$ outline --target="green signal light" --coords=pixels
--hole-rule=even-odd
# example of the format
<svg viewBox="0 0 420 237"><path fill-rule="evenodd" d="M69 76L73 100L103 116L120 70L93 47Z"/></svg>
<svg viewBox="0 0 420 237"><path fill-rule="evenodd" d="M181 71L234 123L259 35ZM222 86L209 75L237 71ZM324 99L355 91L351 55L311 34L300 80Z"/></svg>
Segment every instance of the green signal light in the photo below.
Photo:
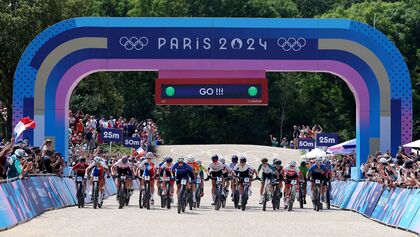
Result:
<svg viewBox="0 0 420 237"><path fill-rule="evenodd" d="M175 89L172 87L167 87L165 90L166 95L171 97L172 96L175 94Z"/></svg>
<svg viewBox="0 0 420 237"><path fill-rule="evenodd" d="M249 95L253 97L256 96L258 91L256 87L252 86L250 88L249 86L248 93Z"/></svg>

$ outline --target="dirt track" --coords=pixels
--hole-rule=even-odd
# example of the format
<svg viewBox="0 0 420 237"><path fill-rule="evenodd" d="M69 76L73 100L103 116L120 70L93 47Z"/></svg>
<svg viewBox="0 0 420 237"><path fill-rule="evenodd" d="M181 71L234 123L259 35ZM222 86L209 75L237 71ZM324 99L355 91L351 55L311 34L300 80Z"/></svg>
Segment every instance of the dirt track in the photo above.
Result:
<svg viewBox="0 0 420 237"><path fill-rule="evenodd" d="M228 199L227 208L216 212L210 204L209 183L207 182L202 208L191 211L187 210L185 214L178 215L175 208L163 209L155 205L151 210L140 209L137 205L138 191L134 195L130 206L119 211L115 197L107 198L102 209L93 210L91 204L83 209L73 207L47 212L31 221L4 232L0 232L0 236L24 237L29 236L87 236L130 236L134 235L163 236L281 236L347 236L351 237L374 236L389 237L404 236L415 236L414 234L388 227L370 220L356 213L335 209L316 212L309 206L304 209L295 208L293 212L288 212L283 209L275 212L270 209L264 212L258 202L259 183L253 182L253 194L249 202L249 208L244 212L234 209L232 202ZM258 164L257 161L264 156L269 159L280 158L284 161L292 159L299 160L300 152L269 147L245 145L213 145L189 146L161 146L159 152L164 155L192 154L201 159L208 161L211 154L217 153L228 159L233 153L246 155L254 167ZM160 199L155 196L156 204Z"/></svg>

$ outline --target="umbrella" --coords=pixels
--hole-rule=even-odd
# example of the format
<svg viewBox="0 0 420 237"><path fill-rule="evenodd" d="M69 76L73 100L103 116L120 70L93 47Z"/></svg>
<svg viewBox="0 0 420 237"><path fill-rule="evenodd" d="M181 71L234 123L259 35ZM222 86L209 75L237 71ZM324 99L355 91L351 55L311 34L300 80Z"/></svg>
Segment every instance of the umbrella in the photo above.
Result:
<svg viewBox="0 0 420 237"><path fill-rule="evenodd" d="M403 145L403 147L407 147L412 148L420 149L420 140L416 140L418 141L414 141L410 143Z"/></svg>
<svg viewBox="0 0 420 237"><path fill-rule="evenodd" d="M302 156L302 158L311 158L322 157L326 156L326 152L318 148L316 148Z"/></svg>
<svg viewBox="0 0 420 237"><path fill-rule="evenodd" d="M334 154L350 154L355 152L356 144L356 139L351 139L353 140L346 141L342 143L329 147L328 146L327 153Z"/></svg>

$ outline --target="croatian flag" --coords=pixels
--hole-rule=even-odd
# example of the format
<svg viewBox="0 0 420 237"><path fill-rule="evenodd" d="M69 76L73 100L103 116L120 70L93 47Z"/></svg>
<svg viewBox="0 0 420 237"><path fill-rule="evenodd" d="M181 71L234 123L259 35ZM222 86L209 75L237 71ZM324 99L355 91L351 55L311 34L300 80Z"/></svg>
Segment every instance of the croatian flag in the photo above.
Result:
<svg viewBox="0 0 420 237"><path fill-rule="evenodd" d="M22 118L19 123L15 126L14 131L15 144L17 142L18 138L22 133L24 131L27 129L31 128L35 128L36 126L36 125L35 121L30 119L29 117L24 117L26 118Z"/></svg>

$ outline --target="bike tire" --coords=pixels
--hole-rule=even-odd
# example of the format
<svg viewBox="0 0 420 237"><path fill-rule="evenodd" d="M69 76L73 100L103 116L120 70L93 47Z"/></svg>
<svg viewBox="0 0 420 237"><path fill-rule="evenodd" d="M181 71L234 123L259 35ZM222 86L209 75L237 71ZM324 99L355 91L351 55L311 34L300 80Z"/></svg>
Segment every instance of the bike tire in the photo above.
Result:
<svg viewBox="0 0 420 237"><path fill-rule="evenodd" d="M168 182L166 189L167 190L166 197L166 205L167 209L170 209L171 207L171 187L169 183Z"/></svg>
<svg viewBox="0 0 420 237"><path fill-rule="evenodd" d="M219 187L218 186L216 190L215 205L215 210L219 210L221 205L221 192Z"/></svg>
<svg viewBox="0 0 420 237"><path fill-rule="evenodd" d="M302 183L299 187L299 200L300 208L303 209L304 203L304 198L303 193L304 195L303 189L303 185Z"/></svg>
<svg viewBox="0 0 420 237"><path fill-rule="evenodd" d="M288 200L288 211L292 211L293 207L293 205L295 197L295 187L293 186L291 186L291 190L292 188L290 196Z"/></svg>
<svg viewBox="0 0 420 237"><path fill-rule="evenodd" d="M314 196L315 198L315 210L318 211L319 211L320 207L320 193L319 186L315 186L314 192L315 192Z"/></svg>
<svg viewBox="0 0 420 237"><path fill-rule="evenodd" d="M196 208L199 208L200 207L201 197L202 190L201 189L201 184L198 188L197 186L196 197Z"/></svg>
<svg viewBox="0 0 420 237"><path fill-rule="evenodd" d="M119 209L122 209L124 207L125 201L125 183L120 181L119 200Z"/></svg>
<svg viewBox="0 0 420 237"><path fill-rule="evenodd" d="M278 188L276 187L274 187L273 192L272 203L272 207L274 211L277 209L277 204L278 192Z"/></svg>
<svg viewBox="0 0 420 237"><path fill-rule="evenodd" d="M266 192L265 191L263 198L263 211L266 211L267 202L268 196Z"/></svg>
<svg viewBox="0 0 420 237"><path fill-rule="evenodd" d="M248 187L247 187L245 188L244 188L242 196L241 205L242 212L243 211L245 211L248 197Z"/></svg>
<svg viewBox="0 0 420 237"><path fill-rule="evenodd" d="M239 209L239 191L237 190L236 189L233 196L234 202L233 200L234 204L234 207L238 209Z"/></svg>
<svg viewBox="0 0 420 237"><path fill-rule="evenodd" d="M93 184L93 208L96 209L98 205L98 184L99 183L95 182Z"/></svg>
<svg viewBox="0 0 420 237"><path fill-rule="evenodd" d="M188 188L187 197L188 202L189 206L189 209L192 210L193 208L193 202L192 193L191 186L189 190Z"/></svg>
<svg viewBox="0 0 420 237"><path fill-rule="evenodd" d="M178 204L177 203L178 209L178 214L180 214L182 210L183 201L184 195L184 189L182 186L181 189L179 193Z"/></svg>
<svg viewBox="0 0 420 237"><path fill-rule="evenodd" d="M145 185L145 196L143 205L146 209L150 209L150 186L148 182Z"/></svg>
<svg viewBox="0 0 420 237"><path fill-rule="evenodd" d="M128 206L130 201L130 198L129 191L130 190L126 189L126 195L125 206Z"/></svg>
<svg viewBox="0 0 420 237"><path fill-rule="evenodd" d="M84 201L83 188L83 184L79 182L78 185L77 191L78 193L77 192L78 202L78 206L79 208L84 207Z"/></svg>
<svg viewBox="0 0 420 237"><path fill-rule="evenodd" d="M145 207L143 205L144 191L144 190L140 188L139 197L139 208L143 209L141 208Z"/></svg>
<svg viewBox="0 0 420 237"><path fill-rule="evenodd" d="M331 198L330 187L330 183L328 183L326 195L326 208L329 209L330 209L330 202Z"/></svg>
<svg viewBox="0 0 420 237"><path fill-rule="evenodd" d="M182 212L185 212L187 204L187 193L188 192L184 191L184 194L182 208Z"/></svg>

